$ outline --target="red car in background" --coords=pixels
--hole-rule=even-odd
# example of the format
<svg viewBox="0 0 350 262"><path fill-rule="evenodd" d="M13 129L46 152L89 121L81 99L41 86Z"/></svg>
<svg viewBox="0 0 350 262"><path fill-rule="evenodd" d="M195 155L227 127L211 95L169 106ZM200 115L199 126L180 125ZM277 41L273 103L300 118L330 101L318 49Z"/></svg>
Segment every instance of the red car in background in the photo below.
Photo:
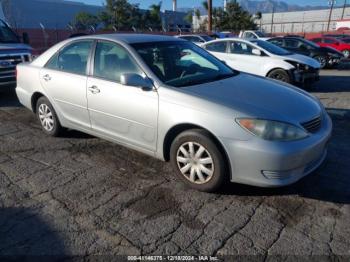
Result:
<svg viewBox="0 0 350 262"><path fill-rule="evenodd" d="M324 47L331 47L343 53L345 58L349 58L350 56L350 43L345 43L347 42L342 41L342 39L338 39L333 37L323 37L325 36L311 39L311 41L312 41L318 44L319 46Z"/></svg>

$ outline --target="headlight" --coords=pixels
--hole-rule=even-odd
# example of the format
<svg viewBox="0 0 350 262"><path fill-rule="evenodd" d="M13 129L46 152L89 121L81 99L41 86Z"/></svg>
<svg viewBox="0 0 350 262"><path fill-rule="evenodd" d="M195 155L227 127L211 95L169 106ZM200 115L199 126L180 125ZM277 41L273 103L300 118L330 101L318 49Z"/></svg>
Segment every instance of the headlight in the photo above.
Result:
<svg viewBox="0 0 350 262"><path fill-rule="evenodd" d="M298 70L307 70L305 71L309 70L309 66L305 64L299 63L295 61L285 60L285 62L287 62L291 64Z"/></svg>
<svg viewBox="0 0 350 262"><path fill-rule="evenodd" d="M239 118L241 119L236 119L237 123L243 128L249 132L263 139L273 141L288 141L299 140L308 137L308 133L303 129L294 125L282 122L269 120L258 119L244 118Z"/></svg>

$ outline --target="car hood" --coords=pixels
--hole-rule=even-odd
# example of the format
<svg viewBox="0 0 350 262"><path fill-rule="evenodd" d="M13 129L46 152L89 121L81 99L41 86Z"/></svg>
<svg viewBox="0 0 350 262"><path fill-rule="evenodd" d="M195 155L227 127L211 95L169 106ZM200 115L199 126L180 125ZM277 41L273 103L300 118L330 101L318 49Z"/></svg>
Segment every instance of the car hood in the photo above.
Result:
<svg viewBox="0 0 350 262"><path fill-rule="evenodd" d="M287 84L282 83L277 81L251 75L245 73L241 73L236 76L215 82L186 87L186 90L196 96L235 110L239 116L263 118L267 119L284 121L297 124L308 121L320 115L323 110L316 99L302 90Z"/></svg>
<svg viewBox="0 0 350 262"><path fill-rule="evenodd" d="M287 62L288 60L293 61L300 63L302 63L311 66L311 67L319 69L320 67L320 63L316 60L307 56L299 54L293 54L285 56L284 57Z"/></svg>
<svg viewBox="0 0 350 262"><path fill-rule="evenodd" d="M330 47L320 47L321 50L327 53L330 53L337 56L343 57L344 55L339 51L334 48Z"/></svg>
<svg viewBox="0 0 350 262"><path fill-rule="evenodd" d="M31 47L25 44L19 43L0 43L0 51L25 51L29 52L33 49Z"/></svg>

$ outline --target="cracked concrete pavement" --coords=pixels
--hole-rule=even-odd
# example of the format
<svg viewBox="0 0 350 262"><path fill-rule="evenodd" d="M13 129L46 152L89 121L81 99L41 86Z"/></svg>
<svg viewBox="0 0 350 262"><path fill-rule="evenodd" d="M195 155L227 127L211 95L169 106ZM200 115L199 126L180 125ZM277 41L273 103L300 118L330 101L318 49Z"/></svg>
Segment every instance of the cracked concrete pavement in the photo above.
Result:
<svg viewBox="0 0 350 262"><path fill-rule="evenodd" d="M20 106L13 93L0 94L0 256L25 255L140 255L258 255L262 258L272 255L350 255L350 70L324 70L314 92L326 106L334 122L334 135L329 147L329 154L323 166L311 175L291 186L278 189L264 189L234 184L229 185L216 194L203 193L188 189L175 177L170 165L114 144L74 131L67 132L63 138L49 138L42 133L34 115L28 110Z"/></svg>

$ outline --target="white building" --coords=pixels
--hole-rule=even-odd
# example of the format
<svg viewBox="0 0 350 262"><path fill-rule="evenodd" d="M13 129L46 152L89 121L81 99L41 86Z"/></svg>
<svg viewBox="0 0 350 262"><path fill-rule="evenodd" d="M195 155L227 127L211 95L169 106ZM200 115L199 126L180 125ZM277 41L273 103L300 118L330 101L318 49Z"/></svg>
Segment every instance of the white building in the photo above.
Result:
<svg viewBox="0 0 350 262"><path fill-rule="evenodd" d="M264 13L261 20L256 20L257 25L265 32L270 33L272 28L272 33L292 33L313 32L317 32L326 31L328 26L328 22L330 11L330 9L325 9L323 10L301 11L292 12L288 12L274 13L272 21L272 13ZM344 8L334 8L332 12L331 22L328 30L337 30L337 21L350 19L350 7ZM199 20L195 15L193 18L193 28L195 31L199 29L201 23L206 19L207 19L207 15L202 15Z"/></svg>
<svg viewBox="0 0 350 262"><path fill-rule="evenodd" d="M328 22L330 13L330 9L326 9L322 10L302 11L295 12L291 12L275 13L272 19L272 13L266 13L262 15L261 28L266 32L271 33L271 31L274 33L290 33L313 32L317 32L326 31L328 26ZM350 18L350 7L344 8L334 8L332 13L330 27L329 25L329 30L336 30L337 26L336 27L337 21ZM258 19L257 23L260 27L260 22Z"/></svg>

